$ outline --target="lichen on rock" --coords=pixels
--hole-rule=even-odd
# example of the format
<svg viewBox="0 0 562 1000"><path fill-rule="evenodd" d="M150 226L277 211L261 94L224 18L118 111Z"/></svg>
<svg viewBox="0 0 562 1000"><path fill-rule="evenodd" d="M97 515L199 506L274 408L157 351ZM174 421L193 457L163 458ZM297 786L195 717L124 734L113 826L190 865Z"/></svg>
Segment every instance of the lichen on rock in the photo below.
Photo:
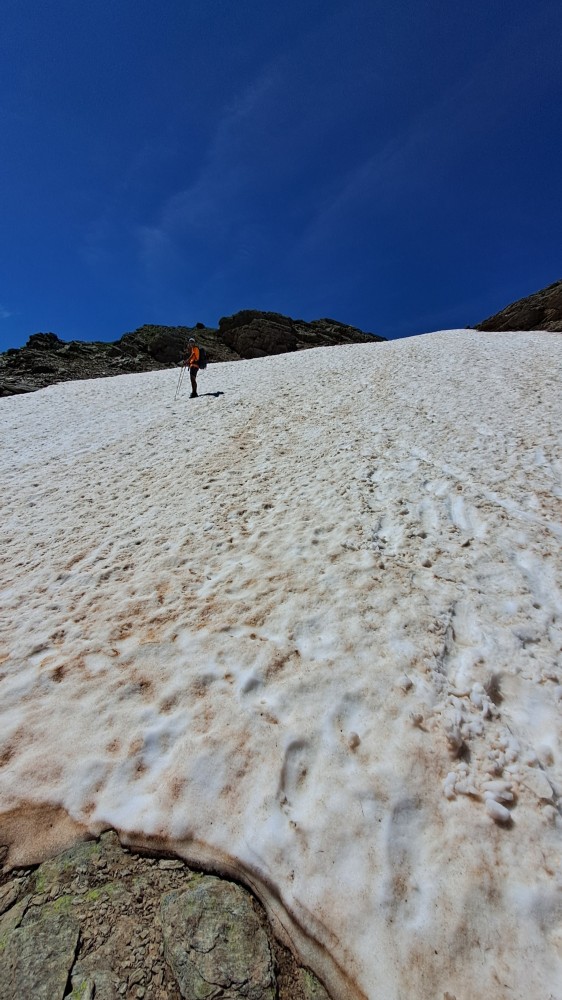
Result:
<svg viewBox="0 0 562 1000"><path fill-rule="evenodd" d="M187 1000L205 1000L218 997L231 1000L274 1000L275 994L272 957L267 936L254 910L250 895L235 884L212 877L205 877L189 890L168 892L162 899L161 912L166 957L177 979L182 996Z"/></svg>

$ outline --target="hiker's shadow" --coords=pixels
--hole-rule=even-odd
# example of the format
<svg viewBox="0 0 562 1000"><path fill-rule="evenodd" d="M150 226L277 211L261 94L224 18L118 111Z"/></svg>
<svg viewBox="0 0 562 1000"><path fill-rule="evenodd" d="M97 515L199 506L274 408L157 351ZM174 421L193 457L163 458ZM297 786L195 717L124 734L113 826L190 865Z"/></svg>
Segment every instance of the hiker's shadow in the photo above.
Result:
<svg viewBox="0 0 562 1000"><path fill-rule="evenodd" d="M198 393L198 398L201 398L205 396L211 396L217 398L225 394L224 391L216 391L214 392Z"/></svg>

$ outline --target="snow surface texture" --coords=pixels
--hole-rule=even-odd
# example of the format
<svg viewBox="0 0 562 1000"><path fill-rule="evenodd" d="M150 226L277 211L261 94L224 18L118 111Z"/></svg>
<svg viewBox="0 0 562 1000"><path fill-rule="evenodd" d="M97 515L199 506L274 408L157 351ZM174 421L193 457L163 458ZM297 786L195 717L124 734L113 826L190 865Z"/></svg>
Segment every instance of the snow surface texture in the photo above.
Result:
<svg viewBox="0 0 562 1000"><path fill-rule="evenodd" d="M56 803L94 832L111 825L136 844L162 838L185 857L237 873L260 894L284 933L337 997L558 1000L562 997L560 843L561 586L560 340L552 335L451 331L383 345L332 348L212 367L199 378L201 398L189 401L187 380L176 403L177 370L66 384L2 401L2 538L0 664L0 810L7 811L27 803Z"/></svg>

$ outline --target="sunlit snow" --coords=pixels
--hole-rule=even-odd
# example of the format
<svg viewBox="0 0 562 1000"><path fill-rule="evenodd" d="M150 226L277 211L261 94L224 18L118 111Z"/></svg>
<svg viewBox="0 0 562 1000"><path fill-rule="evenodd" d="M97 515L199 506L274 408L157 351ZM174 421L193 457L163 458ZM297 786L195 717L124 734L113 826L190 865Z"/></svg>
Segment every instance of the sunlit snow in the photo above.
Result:
<svg viewBox="0 0 562 1000"><path fill-rule="evenodd" d="M191 401L187 384L176 403L177 370L67 384L0 401L2 508L0 663L0 809L4 814L25 804L57 804L95 833L111 825L132 843L166 843L186 858L238 875L260 895L281 932L339 999L560 1000L562 994L562 922L559 815L562 612L560 561L562 501L560 339L556 334L491 334L451 331L393 343L334 348L215 366L199 376L201 397Z"/></svg>

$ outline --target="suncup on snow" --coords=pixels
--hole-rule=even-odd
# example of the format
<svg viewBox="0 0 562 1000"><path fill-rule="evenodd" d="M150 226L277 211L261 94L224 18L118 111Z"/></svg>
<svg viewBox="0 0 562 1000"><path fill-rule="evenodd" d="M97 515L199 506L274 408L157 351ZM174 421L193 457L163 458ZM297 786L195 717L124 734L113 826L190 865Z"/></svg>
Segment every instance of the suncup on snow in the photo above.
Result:
<svg viewBox="0 0 562 1000"><path fill-rule="evenodd" d="M560 352L553 334L491 334L451 331L387 344L317 349L306 354L307 381L294 377L305 358L291 354L220 366L225 406L167 407L170 371L62 385L2 403L3 558L0 562L0 811L19 810L25 801L58 803L93 833L109 826L245 880L259 894L303 959L327 985L333 1000L560 998L562 976L559 892L562 685L558 663L562 614L559 505L562 494ZM353 359L354 391L338 376ZM183 443L180 462L163 460Z"/></svg>

